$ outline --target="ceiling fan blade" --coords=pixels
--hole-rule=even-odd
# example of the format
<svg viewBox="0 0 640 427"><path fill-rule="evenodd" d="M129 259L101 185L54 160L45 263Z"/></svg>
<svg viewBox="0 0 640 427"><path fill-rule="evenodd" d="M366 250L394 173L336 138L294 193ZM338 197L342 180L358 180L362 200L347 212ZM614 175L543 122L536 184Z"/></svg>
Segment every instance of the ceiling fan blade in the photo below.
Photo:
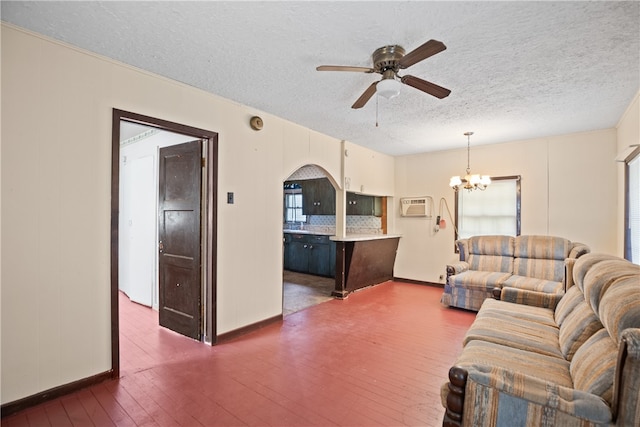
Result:
<svg viewBox="0 0 640 427"><path fill-rule="evenodd" d="M405 55L398 61L398 65L400 69L405 69L412 65L438 53L446 49L446 46L441 42L433 39L428 41L412 51Z"/></svg>
<svg viewBox="0 0 640 427"><path fill-rule="evenodd" d="M352 106L351 108L356 109L362 108L375 93L376 91L376 87L378 82L373 82L356 101Z"/></svg>
<svg viewBox="0 0 640 427"><path fill-rule="evenodd" d="M446 97L450 94L450 90L411 75L406 75L401 78L401 82L424 92L433 96L441 99Z"/></svg>
<svg viewBox="0 0 640 427"><path fill-rule="evenodd" d="M373 73L374 69L366 67L348 66L340 66L326 65L316 67L316 71L341 71L356 72Z"/></svg>

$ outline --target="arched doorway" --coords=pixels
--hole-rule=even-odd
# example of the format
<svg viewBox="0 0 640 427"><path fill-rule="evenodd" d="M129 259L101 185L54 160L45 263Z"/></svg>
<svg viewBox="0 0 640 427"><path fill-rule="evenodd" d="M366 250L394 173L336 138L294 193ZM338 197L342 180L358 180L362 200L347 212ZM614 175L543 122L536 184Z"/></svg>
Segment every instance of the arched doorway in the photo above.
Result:
<svg viewBox="0 0 640 427"><path fill-rule="evenodd" d="M335 283L335 243L328 238L335 234L336 220L335 200L336 200L335 182L323 168L317 165L305 165L293 172L285 181L283 187L283 260L283 317L309 307L332 299L331 293Z"/></svg>

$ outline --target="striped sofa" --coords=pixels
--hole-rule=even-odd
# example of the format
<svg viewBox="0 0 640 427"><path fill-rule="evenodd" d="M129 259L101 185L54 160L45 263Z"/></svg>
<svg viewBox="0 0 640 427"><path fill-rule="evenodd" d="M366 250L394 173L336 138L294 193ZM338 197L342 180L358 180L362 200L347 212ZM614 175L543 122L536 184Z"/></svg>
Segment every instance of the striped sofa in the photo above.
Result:
<svg viewBox="0 0 640 427"><path fill-rule="evenodd" d="M545 308L491 299L485 300L465 337L461 354L449 372L449 381L441 389L442 404L446 409L443 426L560 426L640 426L640 267L620 258L603 254L587 254L575 261L572 285L554 309Z"/></svg>
<svg viewBox="0 0 640 427"><path fill-rule="evenodd" d="M566 286L566 272L571 266L570 262L591 251L585 244L572 242L562 237L532 235L512 236L494 235L496 236L476 236L456 241L460 255L460 261L446 266L447 276L443 295L441 301L443 305L456 307L477 311L485 299L493 297L493 292L501 292L504 300L553 308L564 293Z"/></svg>

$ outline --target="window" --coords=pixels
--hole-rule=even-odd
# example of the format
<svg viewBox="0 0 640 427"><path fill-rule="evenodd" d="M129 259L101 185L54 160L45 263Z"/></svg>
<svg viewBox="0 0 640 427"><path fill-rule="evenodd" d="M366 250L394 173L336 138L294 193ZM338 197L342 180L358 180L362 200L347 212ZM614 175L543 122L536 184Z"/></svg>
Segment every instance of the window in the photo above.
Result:
<svg viewBox="0 0 640 427"><path fill-rule="evenodd" d="M636 264L640 264L640 148L636 148L626 161L625 178L625 258Z"/></svg>
<svg viewBox="0 0 640 427"><path fill-rule="evenodd" d="M285 222L290 223L297 223L306 222L306 215L303 215L302 206L302 193L300 189L296 189L292 190L285 190L285 207L284 211L285 215Z"/></svg>
<svg viewBox="0 0 640 427"><path fill-rule="evenodd" d="M520 207L521 201L520 176L510 176L506 177L491 177L492 182L484 191L476 190L470 192L462 189L457 192L455 201L456 205L455 210L456 239L465 238L478 235L508 235L515 236L520 235Z"/></svg>

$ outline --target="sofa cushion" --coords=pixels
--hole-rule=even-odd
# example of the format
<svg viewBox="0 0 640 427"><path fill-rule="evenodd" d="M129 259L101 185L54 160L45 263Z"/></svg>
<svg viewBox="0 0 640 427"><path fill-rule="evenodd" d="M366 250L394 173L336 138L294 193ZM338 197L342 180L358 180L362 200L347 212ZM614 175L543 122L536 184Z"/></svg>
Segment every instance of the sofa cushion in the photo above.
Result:
<svg viewBox="0 0 640 427"><path fill-rule="evenodd" d="M625 329L632 328L640 328L640 272L638 275L623 277L616 281L614 281L600 301L599 309L599 313L601 321L617 345L619 344L621 335Z"/></svg>
<svg viewBox="0 0 640 427"><path fill-rule="evenodd" d="M504 282L504 286L520 289L550 293L561 293L563 290L563 283L560 281L555 281L537 278L535 277L529 277L517 275L512 275L509 279ZM516 265L520 259L516 259L515 263Z"/></svg>
<svg viewBox="0 0 640 427"><path fill-rule="evenodd" d="M493 343L508 347L564 359L564 357L559 345L559 329L555 326L515 317L509 318L484 316L474 321L464 337L463 343L464 347L475 340L479 340Z"/></svg>
<svg viewBox="0 0 640 427"><path fill-rule="evenodd" d="M513 273L516 275L558 282L562 282L564 275L564 260L554 260L530 258L515 258L513 265Z"/></svg>
<svg viewBox="0 0 640 427"><path fill-rule="evenodd" d="M519 258L529 258L553 260L558 260L562 261L568 257L572 246L570 241L561 237L534 235L522 235L516 237L514 241L514 257Z"/></svg>
<svg viewBox="0 0 640 427"><path fill-rule="evenodd" d="M456 362L456 366L464 368L474 367L478 369L493 369L498 368L538 378L561 386L573 388L573 383L569 369L570 363L561 358L527 351L480 340L474 340L465 345L464 350Z"/></svg>
<svg viewBox="0 0 640 427"><path fill-rule="evenodd" d="M468 262L471 270L489 271L498 272L507 272L511 273L513 270L513 244L514 238L510 236L475 236L468 239L461 249L467 253L460 254L465 257L464 260Z"/></svg>
<svg viewBox="0 0 640 427"><path fill-rule="evenodd" d="M449 277L449 285L452 287L461 287L474 290L481 290L491 292L494 287L501 287L504 282L510 277L510 273L487 271L471 270Z"/></svg>
<svg viewBox="0 0 640 427"><path fill-rule="evenodd" d="M572 247L571 242L563 238L551 236L547 236L527 235L528 236L516 236L514 243L514 266L513 273L516 275L547 280L555 282L562 282L564 275L564 260L567 258Z"/></svg>
<svg viewBox="0 0 640 427"><path fill-rule="evenodd" d="M571 313L580 302L584 302L584 297L580 289L574 286L569 289L563 296L556 307L554 317L557 325L561 325L564 321L567 316Z"/></svg>
<svg viewBox="0 0 640 427"><path fill-rule="evenodd" d="M473 254L492 255L511 257L514 257L514 236L495 235L493 236L476 236L470 237L467 241L467 251L466 256Z"/></svg>
<svg viewBox="0 0 640 427"><path fill-rule="evenodd" d="M613 396L614 377L617 359L617 346L608 334L607 330L603 328L590 337L576 352L570 364L570 372L576 389L601 396L610 406L612 404Z"/></svg>
<svg viewBox="0 0 640 427"><path fill-rule="evenodd" d="M501 320L507 322L514 318L526 320L550 326L556 327L557 324L554 318L554 311L550 309L541 307L518 304L501 300L491 299L486 299L476 317L478 319L488 317Z"/></svg>
<svg viewBox="0 0 640 427"><path fill-rule="evenodd" d="M575 353L594 333L603 328L603 326L589 305L585 301L581 301L566 317L560 326L559 335L559 342L561 350L567 360L571 361Z"/></svg>
<svg viewBox="0 0 640 427"><path fill-rule="evenodd" d="M514 261L512 257L492 255L485 255L471 254L468 261L470 270L497 272L503 272L512 274Z"/></svg>

